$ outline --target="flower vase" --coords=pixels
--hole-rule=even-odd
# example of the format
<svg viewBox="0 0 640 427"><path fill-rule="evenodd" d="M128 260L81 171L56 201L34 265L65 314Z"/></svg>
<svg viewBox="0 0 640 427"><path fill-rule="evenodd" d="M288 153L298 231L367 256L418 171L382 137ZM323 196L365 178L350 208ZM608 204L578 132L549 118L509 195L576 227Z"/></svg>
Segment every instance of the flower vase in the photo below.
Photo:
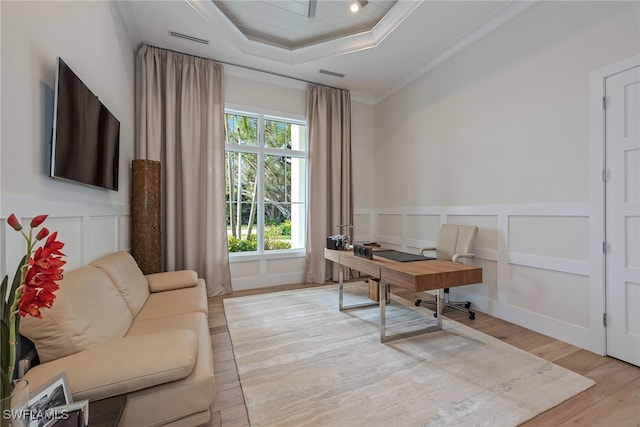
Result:
<svg viewBox="0 0 640 427"><path fill-rule="evenodd" d="M1 427L23 427L27 426L29 422L28 403L29 397L27 380L20 379L12 381L12 391L9 396L0 400L0 419Z"/></svg>

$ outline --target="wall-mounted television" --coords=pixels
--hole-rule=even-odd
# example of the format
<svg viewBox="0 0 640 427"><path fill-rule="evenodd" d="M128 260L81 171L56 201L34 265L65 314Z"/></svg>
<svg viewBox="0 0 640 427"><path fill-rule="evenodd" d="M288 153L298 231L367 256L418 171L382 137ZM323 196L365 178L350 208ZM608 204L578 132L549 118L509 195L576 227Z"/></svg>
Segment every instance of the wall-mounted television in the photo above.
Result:
<svg viewBox="0 0 640 427"><path fill-rule="evenodd" d="M56 77L50 175L53 177L117 191L118 187L120 121L102 104L98 98L78 77L61 58L58 58Z"/></svg>

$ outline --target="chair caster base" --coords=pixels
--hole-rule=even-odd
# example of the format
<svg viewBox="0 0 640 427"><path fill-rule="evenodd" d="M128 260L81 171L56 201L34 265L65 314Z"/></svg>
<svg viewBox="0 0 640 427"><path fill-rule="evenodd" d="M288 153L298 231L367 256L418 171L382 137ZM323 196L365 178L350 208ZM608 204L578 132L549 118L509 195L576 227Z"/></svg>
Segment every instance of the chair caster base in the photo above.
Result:
<svg viewBox="0 0 640 427"><path fill-rule="evenodd" d="M422 299L417 299L414 304L415 304L415 306L419 307L422 303Z"/></svg>
<svg viewBox="0 0 640 427"><path fill-rule="evenodd" d="M470 320L474 320L475 318L475 312L470 311L469 314L469 318Z"/></svg>

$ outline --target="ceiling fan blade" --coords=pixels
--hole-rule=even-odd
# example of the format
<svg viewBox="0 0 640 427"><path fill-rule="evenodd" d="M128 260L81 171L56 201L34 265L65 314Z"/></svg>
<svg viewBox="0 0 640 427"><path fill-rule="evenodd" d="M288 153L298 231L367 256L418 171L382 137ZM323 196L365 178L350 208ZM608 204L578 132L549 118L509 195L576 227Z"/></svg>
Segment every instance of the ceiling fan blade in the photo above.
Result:
<svg viewBox="0 0 640 427"><path fill-rule="evenodd" d="M311 18L315 17L316 13L317 0L309 0L308 17Z"/></svg>

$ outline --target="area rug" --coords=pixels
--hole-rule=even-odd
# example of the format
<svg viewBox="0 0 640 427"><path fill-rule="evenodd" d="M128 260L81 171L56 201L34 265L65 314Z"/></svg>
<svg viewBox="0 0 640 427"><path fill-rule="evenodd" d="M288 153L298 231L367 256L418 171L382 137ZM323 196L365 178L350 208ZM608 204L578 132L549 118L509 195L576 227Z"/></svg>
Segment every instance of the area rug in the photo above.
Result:
<svg viewBox="0 0 640 427"><path fill-rule="evenodd" d="M224 307L238 371L251 426L443 426L515 426L560 403L595 384L591 380L452 320L443 317L443 330L383 344L379 342L379 311L376 307L339 312L337 287L325 286L314 288L226 299ZM434 321L431 312L394 296L386 313L387 325L400 330ZM367 286L361 284L348 284L345 304L356 303L367 297Z"/></svg>

